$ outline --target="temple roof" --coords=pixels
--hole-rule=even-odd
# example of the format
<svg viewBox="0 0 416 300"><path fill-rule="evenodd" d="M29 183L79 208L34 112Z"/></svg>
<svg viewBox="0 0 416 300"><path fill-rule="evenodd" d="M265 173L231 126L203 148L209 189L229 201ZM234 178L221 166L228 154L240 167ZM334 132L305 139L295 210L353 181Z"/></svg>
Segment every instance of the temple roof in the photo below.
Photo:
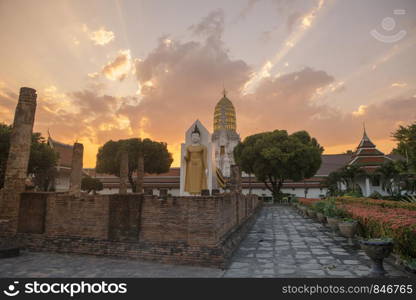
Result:
<svg viewBox="0 0 416 300"><path fill-rule="evenodd" d="M366 132L365 127L364 129L363 136L357 148L357 149L362 148L375 148L376 146L369 138Z"/></svg>
<svg viewBox="0 0 416 300"><path fill-rule="evenodd" d="M380 166L387 160L391 160L391 158L387 156L382 152L376 148L376 145L372 142L368 136L364 126L363 132L363 136L356 150L353 154L349 163L350 165L354 164L359 166L367 171L372 172Z"/></svg>
<svg viewBox="0 0 416 300"><path fill-rule="evenodd" d="M324 154L322 155L321 156L322 162L320 167L315 176L328 176L331 172L339 170L339 169L348 164L349 161L351 160L352 154Z"/></svg>
<svg viewBox="0 0 416 300"><path fill-rule="evenodd" d="M73 146L71 145L66 144L53 140L49 135L48 139L48 143L59 155L58 163L58 167L66 167L71 168L72 164L72 160Z"/></svg>

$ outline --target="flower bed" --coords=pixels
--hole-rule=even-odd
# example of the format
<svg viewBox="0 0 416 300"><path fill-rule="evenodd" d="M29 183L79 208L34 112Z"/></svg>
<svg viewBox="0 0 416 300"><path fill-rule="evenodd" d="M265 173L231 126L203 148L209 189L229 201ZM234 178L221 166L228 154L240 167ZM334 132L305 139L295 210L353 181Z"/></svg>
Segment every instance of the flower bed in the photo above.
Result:
<svg viewBox="0 0 416 300"><path fill-rule="evenodd" d="M332 203L335 199L336 207L345 212L345 216L355 219L359 222L361 230L361 235L367 238L373 238L387 237L395 239L395 252L405 258L416 258L416 204L412 203L400 202L385 200L378 200L367 198L357 198L345 197L332 198ZM308 198L299 198L299 203L307 207L313 207L313 204L323 200ZM331 202L331 198L323 201L328 201L327 205Z"/></svg>
<svg viewBox="0 0 416 300"><path fill-rule="evenodd" d="M337 201L344 203L348 203L355 204L353 203L363 204L371 206L377 206L385 208L399 208L416 211L416 203L412 203L397 201L386 200L382 200L367 198L358 198L352 197L345 196L341 197L337 197L336 200Z"/></svg>
<svg viewBox="0 0 416 300"><path fill-rule="evenodd" d="M362 226L364 236L369 237L392 237L395 241L395 251L403 256L415 258L416 256L416 211L402 208L389 208L381 206L364 204L365 203L346 203L339 206L346 211L353 218L357 219Z"/></svg>
<svg viewBox="0 0 416 300"><path fill-rule="evenodd" d="M318 198L298 198L299 203L308 207L312 206L315 202L320 201L322 200Z"/></svg>

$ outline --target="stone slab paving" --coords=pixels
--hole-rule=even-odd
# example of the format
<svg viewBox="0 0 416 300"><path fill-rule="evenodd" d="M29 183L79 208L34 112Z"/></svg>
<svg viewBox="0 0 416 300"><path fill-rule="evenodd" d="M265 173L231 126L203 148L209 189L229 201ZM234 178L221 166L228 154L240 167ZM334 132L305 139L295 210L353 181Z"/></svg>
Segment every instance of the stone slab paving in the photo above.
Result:
<svg viewBox="0 0 416 300"><path fill-rule="evenodd" d="M224 277L351 277L364 277L368 275L371 263L363 251L356 247L352 247L347 244L346 238L333 234L331 230L309 218L300 216L293 207L285 206L267 206L262 209L255 224L234 255L228 270L224 273ZM389 277L404 277L408 275L391 265L385 263L385 268L388 272Z"/></svg>
<svg viewBox="0 0 416 300"><path fill-rule="evenodd" d="M170 277L222 277L223 271L219 269L201 267L161 264L147 261L127 259L122 259L103 257L97 257L89 255L63 254L51 253L23 252L21 256L12 258L0 259L0 278L9 277L15 278L20 277L52 278L63 277L89 277L93 278L102 277L153 277L157 278Z"/></svg>
<svg viewBox="0 0 416 300"><path fill-rule="evenodd" d="M345 238L333 234L329 229L310 219L300 216L292 207L282 206L265 206L261 211L254 225L234 255L229 267L225 272L219 269L188 266L161 264L142 260L122 259L84 255L28 252L24 251L20 257L0 259L0 277L129 277L362 277L368 275L370 262L362 250L348 246ZM388 264L384 264L391 277L402 277L408 275Z"/></svg>

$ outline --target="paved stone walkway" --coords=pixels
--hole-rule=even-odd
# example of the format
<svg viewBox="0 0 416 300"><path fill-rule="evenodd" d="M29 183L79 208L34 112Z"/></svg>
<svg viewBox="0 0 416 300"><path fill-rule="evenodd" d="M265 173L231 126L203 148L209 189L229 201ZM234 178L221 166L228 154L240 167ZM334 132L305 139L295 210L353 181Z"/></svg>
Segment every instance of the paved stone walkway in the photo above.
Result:
<svg viewBox="0 0 416 300"><path fill-rule="evenodd" d="M346 239L337 235L334 236L330 230L317 222L305 217L300 216L293 207L281 206L266 206L262 210L255 224L233 257L230 267L225 273L224 277L359 277L366 276L369 272L370 261L362 250L348 246ZM385 264L385 268L388 272L390 277L401 277L406 275L391 265Z"/></svg>
<svg viewBox="0 0 416 300"><path fill-rule="evenodd" d="M13 258L8 258L0 260L0 278L5 277L32 277L41 278L72 277L106 277L110 278L121 277L153 277L157 278L170 277L221 277L224 272L219 269L200 267L162 264L140 260L122 259L103 257L97 257L89 255L63 254L51 253L23 252L21 256Z"/></svg>
<svg viewBox="0 0 416 300"><path fill-rule="evenodd" d="M347 245L346 239L338 236L333 237L330 230L318 223L298 215L293 207L277 206L266 206L261 211L256 222L234 255L229 269L225 271L211 268L160 264L148 261L108 258L84 255L24 252L20 257L0 259L0 277L172 277L359 277L367 275L369 271L370 261L363 252ZM402 272L387 264L386 268L390 276L395 277L406 276Z"/></svg>

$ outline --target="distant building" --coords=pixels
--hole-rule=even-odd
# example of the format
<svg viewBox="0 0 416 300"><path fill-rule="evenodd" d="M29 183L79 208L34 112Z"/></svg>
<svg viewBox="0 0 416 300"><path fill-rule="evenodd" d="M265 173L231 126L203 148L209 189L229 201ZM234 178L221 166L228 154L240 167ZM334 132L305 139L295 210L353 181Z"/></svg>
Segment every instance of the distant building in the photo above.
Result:
<svg viewBox="0 0 416 300"><path fill-rule="evenodd" d="M321 167L313 177L299 182L285 181L281 192L295 195L299 197L316 198L326 195L327 191L325 179L331 172L336 171L347 165L357 165L366 170L367 174L358 178L357 182L364 196L369 196L372 192L376 191L383 195L387 194L382 189L376 176L369 176L378 167L386 161L399 159L398 155L386 155L379 151L369 138L365 130L356 151L343 154L323 154ZM215 152L215 159L217 167L227 179L230 175L230 166L234 164L233 148L240 142L240 137L237 132L235 107L224 92L223 96L216 105L214 113L214 131L212 136ZM159 174L145 174L144 181L144 189L146 194L179 196L180 184L180 168L171 168L167 173ZM56 190L61 192L69 189L69 176L71 168L72 152L73 147L56 141L49 136L48 142L50 146L58 152L60 156L57 167L59 175L56 181ZM119 178L113 175L96 173L95 169L87 168L83 170L85 174L99 179L103 183L104 189L99 193L104 194L118 193L119 185ZM248 193L250 185L253 193L265 199L271 199L272 195L262 182L257 182L254 176L250 178L243 172L242 183L243 193Z"/></svg>
<svg viewBox="0 0 416 300"><path fill-rule="evenodd" d="M52 139L49 133L48 140L48 145L58 153L59 155L57 166L58 175L55 179L54 186L57 192L65 191L69 191L69 185L70 181L69 180L71 171L72 159L73 146L71 145L65 144Z"/></svg>
<svg viewBox="0 0 416 300"><path fill-rule="evenodd" d="M386 162L398 159L400 157L397 155L386 155L377 149L375 144L370 140L364 127L363 136L356 150L351 157L350 162L349 160L348 165L356 165L365 170L366 174L357 178L357 184L359 185L364 196L370 196L373 192L377 192L381 194L386 194L382 189L380 184L380 180L379 176L371 176L375 171L379 167Z"/></svg>

